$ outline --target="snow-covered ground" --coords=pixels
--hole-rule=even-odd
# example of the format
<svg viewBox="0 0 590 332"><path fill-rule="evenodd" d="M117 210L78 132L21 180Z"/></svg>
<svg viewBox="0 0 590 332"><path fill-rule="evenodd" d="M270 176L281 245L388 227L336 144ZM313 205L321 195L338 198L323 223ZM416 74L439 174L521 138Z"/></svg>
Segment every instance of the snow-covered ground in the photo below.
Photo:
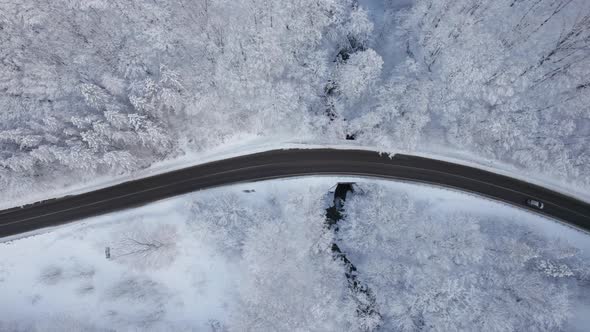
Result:
<svg viewBox="0 0 590 332"><path fill-rule="evenodd" d="M358 268L360 280L366 283L376 296L383 330L404 326L410 330L421 324L429 329L500 330L520 330L524 323L542 330L582 331L584 320L590 312L590 236L547 219L491 201L445 189L413 184L352 178L358 185L345 204L345 215L337 234L324 226L326 208L330 203L329 192L341 178L325 177L306 177L223 187L182 196L136 209L85 220L32 236L0 243L0 331L136 330L147 331L232 331L255 330L356 331L359 327L356 304L348 289L343 266L330 253L331 243L336 242ZM110 247L111 259L105 259L105 247ZM494 313L478 320L478 313Z"/></svg>

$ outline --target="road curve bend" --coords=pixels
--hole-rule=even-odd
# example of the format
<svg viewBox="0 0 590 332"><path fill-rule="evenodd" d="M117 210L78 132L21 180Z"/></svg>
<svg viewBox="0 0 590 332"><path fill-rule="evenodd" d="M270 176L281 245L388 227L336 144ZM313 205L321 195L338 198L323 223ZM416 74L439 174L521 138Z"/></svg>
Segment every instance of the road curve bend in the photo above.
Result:
<svg viewBox="0 0 590 332"><path fill-rule="evenodd" d="M590 231L590 204L557 192L526 182L480 169L427 158L398 154L391 158L387 155L365 150L308 149L292 149L288 150L275 150L216 161L128 182L86 193L53 199L0 211L0 237L8 236L48 227L59 225L90 217L139 206L167 198L207 188L239 183L307 175L340 175L368 177L425 183L452 188L473 193L503 202L557 219L585 231ZM534 199L545 204L542 210L531 207L525 202L529 199Z"/></svg>

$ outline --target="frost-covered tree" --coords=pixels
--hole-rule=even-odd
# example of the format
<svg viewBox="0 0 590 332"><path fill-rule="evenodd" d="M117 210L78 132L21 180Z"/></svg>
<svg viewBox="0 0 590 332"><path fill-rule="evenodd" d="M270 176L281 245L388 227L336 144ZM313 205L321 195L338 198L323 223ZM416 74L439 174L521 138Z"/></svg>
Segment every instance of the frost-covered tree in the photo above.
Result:
<svg viewBox="0 0 590 332"><path fill-rule="evenodd" d="M336 83L343 94L348 99L354 101L369 89L375 86L378 81L383 61L379 55L373 49L368 50L351 54L346 62L343 63L338 69L338 76Z"/></svg>
<svg viewBox="0 0 590 332"><path fill-rule="evenodd" d="M431 120L429 93L433 83L418 79L413 60L408 59L404 65L408 66L396 71L395 76L377 90L373 110L358 117L351 121L351 126L355 132L359 133L359 139L363 142L372 143L382 147L392 147L412 151L419 148L421 143L424 129Z"/></svg>
<svg viewBox="0 0 590 332"><path fill-rule="evenodd" d="M583 276L575 267L588 265L576 260L576 251L561 243L550 241L513 221L478 216L464 212L448 212L429 209L427 199L418 200L398 191L374 185L364 187L365 195L355 195L347 200L345 218L340 225L338 245L357 262L358 272L375 293L386 327L394 330L411 331L427 330L434 331L476 330L496 331L517 330L559 330L570 316L572 295L577 289L576 279Z"/></svg>
<svg viewBox="0 0 590 332"><path fill-rule="evenodd" d="M205 241L211 241L218 247L232 255L238 255L242 252L244 243L250 230L260 224L280 217L267 209L254 207L251 202L244 199L237 194L228 194L224 195L213 195L204 199L195 200L190 203L191 214L195 216L189 222L190 228L198 237Z"/></svg>
<svg viewBox="0 0 590 332"><path fill-rule="evenodd" d="M323 227L323 215L321 205L317 195L292 195L283 205L281 219L270 220L250 230L249 235L244 245L243 262L244 273L240 288L240 297L239 310L231 317L230 330L245 330L249 331L272 330L330 331L336 330L359 331L360 327L356 319L356 304L347 290L347 282L340 262L333 259L330 250L332 239Z"/></svg>
<svg viewBox="0 0 590 332"><path fill-rule="evenodd" d="M367 140L388 147L403 147L416 148L448 144L453 148L474 153L477 157L510 163L523 169L532 170L563 179L578 179L578 185L587 186L590 182L588 165L589 151L586 144L590 138L588 103L590 96L588 92L590 25L590 8L584 0L568 0L552 1L544 0L502 1L472 0L446 1L418 0L409 10L399 13L395 22L400 37L406 46L406 60L398 62L388 85L380 91L378 104L356 126L365 130Z"/></svg>
<svg viewBox="0 0 590 332"><path fill-rule="evenodd" d="M111 257L118 262L124 263L139 269L159 268L171 264L177 255L177 248L178 234L175 226L170 224L161 224L156 226L152 226L143 221L131 223L127 229L113 234L111 253Z"/></svg>
<svg viewBox="0 0 590 332"><path fill-rule="evenodd" d="M322 116L317 112L333 58L324 48L347 33L341 28L346 21L356 36L366 35L369 22L357 8L353 19L345 19L353 10L352 1L344 0L287 2L279 6L268 1L249 0L241 1L142 1L135 3L120 1L8 1L0 3L0 42L3 46L0 54L0 188L18 197L30 192L29 182L34 182L40 191L53 187L56 178L62 178L66 185L91 179L96 176L128 173L188 150L199 151L216 146L241 135L308 135Z"/></svg>

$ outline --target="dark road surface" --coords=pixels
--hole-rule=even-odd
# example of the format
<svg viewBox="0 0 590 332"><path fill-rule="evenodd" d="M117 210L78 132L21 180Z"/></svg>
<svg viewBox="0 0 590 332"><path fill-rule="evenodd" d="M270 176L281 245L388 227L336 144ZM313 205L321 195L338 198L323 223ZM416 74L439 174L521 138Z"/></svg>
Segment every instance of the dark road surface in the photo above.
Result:
<svg viewBox="0 0 590 332"><path fill-rule="evenodd" d="M166 198L216 186L269 179L308 175L348 175L401 180L439 185L474 193L546 215L560 220L583 230L590 231L590 204L532 184L479 169L431 159L398 154L392 158L374 152L359 150L308 149L276 150L217 161L125 183L87 193L49 200L11 209L0 211L0 236L7 236L61 224L142 205ZM545 207L541 210L527 206L526 201L531 198L543 202Z"/></svg>

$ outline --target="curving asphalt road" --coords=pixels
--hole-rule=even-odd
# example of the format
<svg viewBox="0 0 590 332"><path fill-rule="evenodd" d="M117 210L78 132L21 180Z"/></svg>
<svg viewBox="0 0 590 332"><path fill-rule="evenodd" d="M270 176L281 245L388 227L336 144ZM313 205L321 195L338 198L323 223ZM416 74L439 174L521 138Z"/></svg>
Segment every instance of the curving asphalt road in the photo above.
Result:
<svg viewBox="0 0 590 332"><path fill-rule="evenodd" d="M555 218L585 231L590 231L590 204L536 185L479 169L426 158L397 154L393 158L370 151L357 150L310 149L294 149L290 150L275 150L212 162L120 184L91 192L39 202L33 204L0 211L0 236L8 236L75 221L89 217L126 209L202 189L231 184L306 175L347 175L411 181L449 187L481 195ZM543 202L545 207L541 210L527 206L526 201L531 198Z"/></svg>

